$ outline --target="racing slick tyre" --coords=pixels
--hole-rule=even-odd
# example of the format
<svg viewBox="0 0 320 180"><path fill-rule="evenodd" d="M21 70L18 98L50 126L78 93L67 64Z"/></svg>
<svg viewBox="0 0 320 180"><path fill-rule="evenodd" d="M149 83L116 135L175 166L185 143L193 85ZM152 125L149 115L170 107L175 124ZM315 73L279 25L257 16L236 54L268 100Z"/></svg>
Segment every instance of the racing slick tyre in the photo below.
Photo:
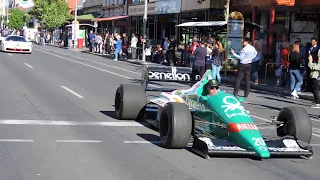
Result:
<svg viewBox="0 0 320 180"><path fill-rule="evenodd" d="M139 115L141 110L145 107L147 100L145 91L142 86L126 84L122 84L117 88L115 96L115 114L117 119L124 120L122 119L131 120L135 120L138 116Z"/></svg>
<svg viewBox="0 0 320 180"><path fill-rule="evenodd" d="M291 107L286 107L281 110L278 115L277 120L277 121L284 122L282 126L281 125L277 125L277 134L280 138L287 135L292 136L297 140L304 141L304 142L309 144L311 140L312 134L312 126L310 118L307 111L303 108L295 106L289 106Z"/></svg>
<svg viewBox="0 0 320 180"><path fill-rule="evenodd" d="M187 146L191 136L192 128L192 116L188 106L185 104L173 102L168 102L163 108L160 115L160 125L159 129L161 142L162 142L165 148L174 149L181 149L186 147Z"/></svg>

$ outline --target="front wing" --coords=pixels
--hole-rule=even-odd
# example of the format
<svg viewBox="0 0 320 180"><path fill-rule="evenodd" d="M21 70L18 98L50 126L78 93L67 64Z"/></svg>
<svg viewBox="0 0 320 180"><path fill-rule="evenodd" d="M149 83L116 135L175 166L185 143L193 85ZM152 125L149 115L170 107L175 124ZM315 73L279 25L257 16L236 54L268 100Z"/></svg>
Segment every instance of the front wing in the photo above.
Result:
<svg viewBox="0 0 320 180"><path fill-rule="evenodd" d="M192 150L196 152L199 155L203 157L208 159L213 156L227 157L230 156L258 156L254 151L246 149L241 148L228 141L220 139L207 138L195 137L193 143ZM304 142L295 140L292 136L288 136L269 140L264 140L267 146L270 153L270 157L289 157L293 158L298 157L311 157L313 154L312 147L308 144ZM284 140L288 141L292 141L297 144L297 147L287 147L284 142Z"/></svg>

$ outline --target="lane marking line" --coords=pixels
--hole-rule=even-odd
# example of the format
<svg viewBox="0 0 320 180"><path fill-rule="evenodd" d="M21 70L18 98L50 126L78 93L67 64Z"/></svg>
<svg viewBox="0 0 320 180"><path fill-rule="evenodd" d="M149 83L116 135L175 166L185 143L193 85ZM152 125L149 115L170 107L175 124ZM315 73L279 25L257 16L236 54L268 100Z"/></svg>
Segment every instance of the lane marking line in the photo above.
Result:
<svg viewBox="0 0 320 180"><path fill-rule="evenodd" d="M161 141L124 141L124 143L129 144L161 144Z"/></svg>
<svg viewBox="0 0 320 180"><path fill-rule="evenodd" d="M76 96L80 98L85 98L79 94L64 86L62 86L60 87L66 90Z"/></svg>
<svg viewBox="0 0 320 180"><path fill-rule="evenodd" d="M34 68L32 66L26 63L23 63L30 68Z"/></svg>
<svg viewBox="0 0 320 180"><path fill-rule="evenodd" d="M0 139L0 142L34 142L34 140L26 139Z"/></svg>
<svg viewBox="0 0 320 180"><path fill-rule="evenodd" d="M254 115L250 115L250 116L255 118L258 119L262 120L263 121L270 122L272 121L264 118L262 118ZM320 138L320 135L315 133L312 133L312 135L313 135Z"/></svg>
<svg viewBox="0 0 320 180"><path fill-rule="evenodd" d="M310 118L312 121L320 123L320 120L316 119L317 118L310 117ZM245 101L244 100L245 103L250 105L253 106L261 106L259 105L253 105L252 103ZM275 112L281 112L279 110L271 109L268 110ZM258 119L259 119L261 118L253 115L250 116L257 118Z"/></svg>
<svg viewBox="0 0 320 180"><path fill-rule="evenodd" d="M113 67L113 68L129 72L136 74L141 75L141 73L135 72L127 69L121 68L107 64L101 63L94 61L93 61L89 59L76 56L71 56L78 59L87 61L98 64L108 67ZM57 53L70 56L70 54L59 52L54 51Z"/></svg>
<svg viewBox="0 0 320 180"><path fill-rule="evenodd" d="M73 62L89 67L105 72L115 75L122 77L129 80L135 80L126 76L121 75L110 71L93 66L80 62L74 60L61 56L53 54L48 52L37 50L38 51L52 55L66 60ZM130 72L139 74L140 76L140 73L135 72L128 70L120 68L122 69L122 70ZM156 85L150 84L148 85L156 88L160 88L161 87ZM116 66L111 66L114 67ZM57 53L59 53L58 51Z"/></svg>
<svg viewBox="0 0 320 180"><path fill-rule="evenodd" d="M12 56L12 54L10 53L6 53L10 56Z"/></svg>
<svg viewBox="0 0 320 180"><path fill-rule="evenodd" d="M99 122L101 121L93 122L83 122L67 121L63 121L43 120L0 120L0 125L43 125L62 126L105 126L124 127L143 127L144 125L134 121L130 121L112 122Z"/></svg>
<svg viewBox="0 0 320 180"><path fill-rule="evenodd" d="M312 146L320 146L320 144L309 144Z"/></svg>
<svg viewBox="0 0 320 180"><path fill-rule="evenodd" d="M56 142L65 143L102 143L102 141L96 140L56 140Z"/></svg>
<svg viewBox="0 0 320 180"><path fill-rule="evenodd" d="M40 51L41 52L49 54L53 56L55 56L69 61L83 65L89 67L105 72L111 74L125 78L131 80L135 80L130 78L126 76L125 76L109 71L108 71L104 69L99 68L94 66L92 66L88 64L82 63L68 58L54 54L44 51ZM38 51L40 50L36 50Z"/></svg>

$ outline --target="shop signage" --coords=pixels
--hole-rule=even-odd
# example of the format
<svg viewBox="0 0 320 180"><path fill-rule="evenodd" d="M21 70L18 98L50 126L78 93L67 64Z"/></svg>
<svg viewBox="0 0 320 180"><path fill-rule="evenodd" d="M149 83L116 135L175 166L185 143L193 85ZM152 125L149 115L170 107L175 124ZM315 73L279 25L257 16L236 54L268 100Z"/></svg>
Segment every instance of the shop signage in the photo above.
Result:
<svg viewBox="0 0 320 180"><path fill-rule="evenodd" d="M217 10L214 12L218 13L218 9L225 9L225 6L228 0L210 0L210 8L213 8ZM198 1L203 1L202 3L206 1L209 1L207 0L200 0ZM231 3L233 2L232 0Z"/></svg>
<svg viewBox="0 0 320 180"><path fill-rule="evenodd" d="M296 21L311 21L320 22L320 14L313 14L301 13L297 13L296 16Z"/></svg>
<svg viewBox="0 0 320 180"><path fill-rule="evenodd" d="M180 0L182 1L181 4L181 11L189 11L205 9L209 9L210 7L210 0Z"/></svg>
<svg viewBox="0 0 320 180"><path fill-rule="evenodd" d="M139 4L141 5L133 5L129 6L128 11L128 15L131 16L140 16L144 14L144 4ZM155 13L155 3L148 3L148 14L150 14L154 15Z"/></svg>
<svg viewBox="0 0 320 180"><path fill-rule="evenodd" d="M294 6L295 4L295 0L274 0L274 2L276 5L285 6Z"/></svg>
<svg viewBox="0 0 320 180"><path fill-rule="evenodd" d="M320 1L318 0L303 0L299 1L300 5L320 5Z"/></svg>
<svg viewBox="0 0 320 180"><path fill-rule="evenodd" d="M252 0L233 0L235 1L231 1L233 7L234 6L238 6L236 7L243 6L250 6L252 4Z"/></svg>
<svg viewBox="0 0 320 180"><path fill-rule="evenodd" d="M155 8L156 14L165 14L180 13L181 9L181 0L159 0L155 2L155 4L156 10Z"/></svg>
<svg viewBox="0 0 320 180"><path fill-rule="evenodd" d="M115 21L115 26L120 27L132 26L136 23L134 21L130 22L131 21Z"/></svg>

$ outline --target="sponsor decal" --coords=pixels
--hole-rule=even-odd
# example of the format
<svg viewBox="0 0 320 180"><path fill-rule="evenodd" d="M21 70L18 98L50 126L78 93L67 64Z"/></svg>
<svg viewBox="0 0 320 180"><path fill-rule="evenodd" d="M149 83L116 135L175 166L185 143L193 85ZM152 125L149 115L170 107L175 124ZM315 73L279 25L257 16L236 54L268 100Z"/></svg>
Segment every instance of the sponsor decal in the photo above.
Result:
<svg viewBox="0 0 320 180"><path fill-rule="evenodd" d="M177 71L176 67L172 67L172 71L171 73L163 72L157 72L149 71L149 79L166 80L173 80L186 81L190 81L191 79L190 74L184 73L177 73ZM201 78L201 76L197 75L196 76L196 80L200 80Z"/></svg>
<svg viewBox="0 0 320 180"><path fill-rule="evenodd" d="M284 145L288 148L300 148L296 141L292 139L284 139L283 141Z"/></svg>
<svg viewBox="0 0 320 180"><path fill-rule="evenodd" d="M236 125L239 130L239 131L244 130L258 130L257 126L255 124L241 123L242 124L238 124Z"/></svg>
<svg viewBox="0 0 320 180"><path fill-rule="evenodd" d="M230 118L237 116L249 116L247 112L244 107L243 107L238 99L233 96L227 96L223 98L223 101L224 105L220 106L225 109L224 112L225 112L227 117ZM239 111L236 111L237 110Z"/></svg>
<svg viewBox="0 0 320 180"><path fill-rule="evenodd" d="M209 110L206 106L200 103L199 103L196 101L192 99L187 98L186 101L186 102L189 106L190 108L198 110Z"/></svg>
<svg viewBox="0 0 320 180"><path fill-rule="evenodd" d="M306 150L299 148L287 148L273 147L272 147L267 148L271 151L284 152L308 152L308 150Z"/></svg>
<svg viewBox="0 0 320 180"><path fill-rule="evenodd" d="M212 142L210 138L203 137L199 138L199 139L206 143L209 150L224 150L239 151L246 151L245 149L235 146L215 146Z"/></svg>
<svg viewBox="0 0 320 180"><path fill-rule="evenodd" d="M263 146L261 146L258 148L262 151L267 151L268 150L267 147Z"/></svg>

